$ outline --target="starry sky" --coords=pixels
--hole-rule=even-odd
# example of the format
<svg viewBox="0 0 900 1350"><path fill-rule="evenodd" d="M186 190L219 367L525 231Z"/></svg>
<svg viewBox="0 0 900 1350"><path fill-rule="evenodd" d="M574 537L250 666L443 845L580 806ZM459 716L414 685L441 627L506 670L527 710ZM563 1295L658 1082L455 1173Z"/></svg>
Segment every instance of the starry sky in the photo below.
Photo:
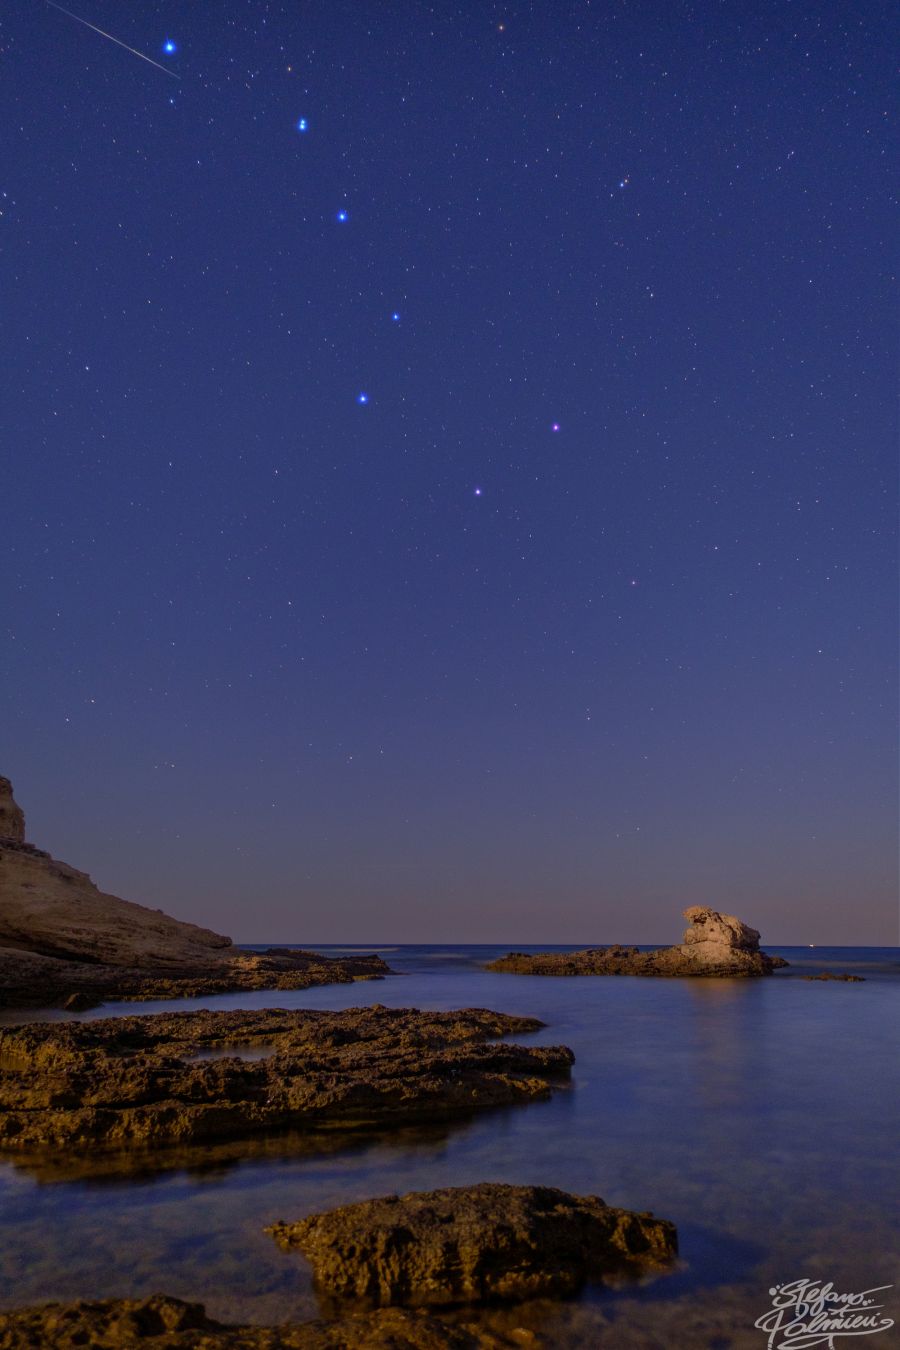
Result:
<svg viewBox="0 0 900 1350"><path fill-rule="evenodd" d="M104 888L252 941L664 942L678 939L683 905L707 902L752 922L769 942L897 942L896 471L889 255L892 6L872 0L423 2L226 0L212 4L11 0L2 17L2 350L2 758L37 843L85 870Z"/></svg>

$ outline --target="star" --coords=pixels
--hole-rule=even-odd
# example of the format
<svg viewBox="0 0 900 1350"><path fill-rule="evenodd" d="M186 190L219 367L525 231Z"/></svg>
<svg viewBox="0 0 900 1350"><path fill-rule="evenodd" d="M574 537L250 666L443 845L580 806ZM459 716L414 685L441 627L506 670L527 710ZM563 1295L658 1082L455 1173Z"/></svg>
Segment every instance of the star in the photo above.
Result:
<svg viewBox="0 0 900 1350"><path fill-rule="evenodd" d="M479 486L474 487L474 496L479 497L483 496L483 489Z"/></svg>
<svg viewBox="0 0 900 1350"><path fill-rule="evenodd" d="M346 223L349 219L349 213L345 209L341 209L336 214L336 220L340 223Z"/></svg>
<svg viewBox="0 0 900 1350"><path fill-rule="evenodd" d="M554 422L551 426L551 431L555 433L560 431L561 427L558 422Z"/></svg>
<svg viewBox="0 0 900 1350"><path fill-rule="evenodd" d="M178 49L176 42L171 39L166 39L162 45L162 49L165 54L175 54Z"/></svg>
<svg viewBox="0 0 900 1350"><path fill-rule="evenodd" d="M298 131L302 133L308 131L308 120L304 117L300 117L297 122L296 126Z"/></svg>
<svg viewBox="0 0 900 1350"><path fill-rule="evenodd" d="M399 312L394 312L390 315L393 322L399 322L401 317Z"/></svg>
<svg viewBox="0 0 900 1350"><path fill-rule="evenodd" d="M369 401L369 397L367 393L362 391L357 394L356 398L356 402L360 405L366 405Z"/></svg>

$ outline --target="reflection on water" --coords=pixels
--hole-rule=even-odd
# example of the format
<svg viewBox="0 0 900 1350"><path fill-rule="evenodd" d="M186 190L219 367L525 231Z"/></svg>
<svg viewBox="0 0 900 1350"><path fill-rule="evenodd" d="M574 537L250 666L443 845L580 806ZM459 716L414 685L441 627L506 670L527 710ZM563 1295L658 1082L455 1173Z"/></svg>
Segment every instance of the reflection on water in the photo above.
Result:
<svg viewBox="0 0 900 1350"><path fill-rule="evenodd" d="M161 1174L182 1172L196 1179L224 1176L233 1169L342 1154L371 1152L377 1149L396 1150L404 1157L414 1152L432 1153L444 1144L450 1132L466 1128L474 1117L463 1116L446 1123L429 1122L382 1129L326 1129L276 1132L211 1142L183 1143L122 1151L103 1149L81 1153L5 1153L4 1162L45 1186L77 1181L103 1186L129 1188L136 1179L148 1182ZM496 1114L521 1107L501 1108Z"/></svg>
<svg viewBox="0 0 900 1350"><path fill-rule="evenodd" d="M553 1346L675 1347L759 1347L765 1340L751 1324L769 1305L768 1287L804 1275L827 1279L846 1292L896 1282L897 1239L891 1223L900 1205L895 1146L899 1119L896 952L837 953L833 967L866 974L866 984L815 984L785 973L757 982L526 977L484 972L479 966L499 949L429 948L393 952L392 963L406 978L293 992L243 994L199 1000L200 1007L342 1007L371 1003L441 1008L479 1006L542 1017L548 1026L528 1041L571 1044L577 1056L571 1088L547 1102L479 1117L459 1127L318 1138L287 1136L214 1146L130 1163L65 1158L27 1167L0 1164L0 1304L10 1307L44 1299L146 1294L157 1289L203 1302L222 1320L268 1322L315 1315L315 1297L303 1259L279 1251L262 1231L265 1224L380 1194L489 1180L553 1184L630 1207L650 1209L678 1223L683 1266L671 1276L639 1288L589 1292L569 1305L543 1303L479 1314L504 1334L529 1327ZM132 1013L135 1005L115 1004L86 1016ZM813 971L830 968L821 948L811 955ZM196 1004L139 1004L142 1013ZM900 1301L888 1299L887 1315L900 1316Z"/></svg>

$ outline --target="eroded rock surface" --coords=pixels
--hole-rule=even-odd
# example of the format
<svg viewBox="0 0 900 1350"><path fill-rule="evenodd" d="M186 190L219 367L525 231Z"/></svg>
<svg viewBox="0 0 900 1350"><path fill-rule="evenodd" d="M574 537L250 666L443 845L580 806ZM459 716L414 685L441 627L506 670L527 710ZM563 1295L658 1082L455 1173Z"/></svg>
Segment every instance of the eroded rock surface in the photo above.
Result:
<svg viewBox="0 0 900 1350"><path fill-rule="evenodd" d="M54 959L104 965L181 969L205 964L232 945L230 938L189 923L184 923L158 911L101 892L86 874L25 842L25 816L15 802L9 780L0 778L0 946Z"/></svg>
<svg viewBox="0 0 900 1350"><path fill-rule="evenodd" d="M449 1118L478 1110L548 1097L552 1076L567 1072L574 1055L565 1047L528 1047L492 1042L491 1038L539 1029L540 1021L481 1010L426 1012L375 1006L339 1012L274 1010L170 1013L76 1022L34 1023L0 1030L0 1148L20 1153L85 1145L117 1150L233 1138L282 1129L364 1128ZM271 1047L266 1058L240 1059L238 1048ZM195 1058L221 1048L234 1048L235 1054L217 1058Z"/></svg>
<svg viewBox="0 0 900 1350"><path fill-rule="evenodd" d="M722 914L705 906L694 906L682 911L689 924L681 944L649 951L618 945L586 949L569 953L546 952L533 954L513 952L488 964L488 970L535 975L608 975L746 977L769 975L773 970L789 965L783 958L770 956L759 950L760 934L734 916Z"/></svg>
<svg viewBox="0 0 900 1350"><path fill-rule="evenodd" d="M274 1327L227 1326L207 1317L203 1306L158 1294L146 1299L85 1301L68 1304L52 1304L0 1314L0 1350L132 1350L137 1346L153 1350L490 1350L515 1343L460 1326L452 1327L427 1314L390 1309L364 1315L352 1315L333 1322L318 1321Z"/></svg>
<svg viewBox="0 0 900 1350"><path fill-rule="evenodd" d="M81 1011L109 1001L132 1000L136 1001L207 996L237 991L302 989L325 984L377 980L392 972L390 968L377 954L332 958L301 949L279 950L254 953L232 948L223 959L212 964L179 970L121 967L59 961L0 947L0 1007L63 1007L71 1011Z"/></svg>
<svg viewBox="0 0 900 1350"><path fill-rule="evenodd" d="M8 840L13 843L25 843L25 824L24 813L15 801L11 781L7 778L0 775L0 840Z"/></svg>
<svg viewBox="0 0 900 1350"><path fill-rule="evenodd" d="M343 1207L293 1223L278 1222L268 1230L282 1248L297 1248L310 1260L318 1287L328 1295L378 1306L438 1306L499 1300L516 1300L572 1294L586 1282L631 1269L636 1271L664 1267L677 1253L677 1234L673 1224L652 1215L613 1208L596 1196L579 1197L549 1187L486 1184L381 1198Z"/></svg>
<svg viewBox="0 0 900 1350"><path fill-rule="evenodd" d="M0 1006L42 1006L63 1003L78 1009L113 998L149 999L198 996L238 990L305 988L313 985L380 977L390 969L377 955L335 960L302 950L273 949L265 953L241 952L228 937L100 891L88 875L25 842L25 820L8 779L0 777Z"/></svg>

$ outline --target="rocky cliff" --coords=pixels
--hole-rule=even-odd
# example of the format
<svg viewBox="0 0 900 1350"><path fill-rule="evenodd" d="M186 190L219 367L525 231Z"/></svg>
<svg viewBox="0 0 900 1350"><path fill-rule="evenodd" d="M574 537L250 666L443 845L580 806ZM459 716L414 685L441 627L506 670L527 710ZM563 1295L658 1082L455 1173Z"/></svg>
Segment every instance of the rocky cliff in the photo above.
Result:
<svg viewBox="0 0 900 1350"><path fill-rule="evenodd" d="M175 969L207 964L232 945L230 938L100 891L89 876L25 842L25 816L13 797L11 781L0 777L0 947L11 948L46 957L102 965Z"/></svg>
<svg viewBox="0 0 900 1350"><path fill-rule="evenodd" d="M7 841L20 844L25 843L25 826L24 813L15 801L13 795L12 785L9 779L0 776L0 841Z"/></svg>
<svg viewBox="0 0 900 1350"><path fill-rule="evenodd" d="M309 985L379 977L389 969L377 956L335 960L296 950L275 950L253 954L237 950L228 937L99 890L89 876L25 841L25 820L7 778L0 778L0 1005L45 1005L71 999L72 1007L86 1007L107 998L156 998L203 995L236 989L301 988Z"/></svg>

